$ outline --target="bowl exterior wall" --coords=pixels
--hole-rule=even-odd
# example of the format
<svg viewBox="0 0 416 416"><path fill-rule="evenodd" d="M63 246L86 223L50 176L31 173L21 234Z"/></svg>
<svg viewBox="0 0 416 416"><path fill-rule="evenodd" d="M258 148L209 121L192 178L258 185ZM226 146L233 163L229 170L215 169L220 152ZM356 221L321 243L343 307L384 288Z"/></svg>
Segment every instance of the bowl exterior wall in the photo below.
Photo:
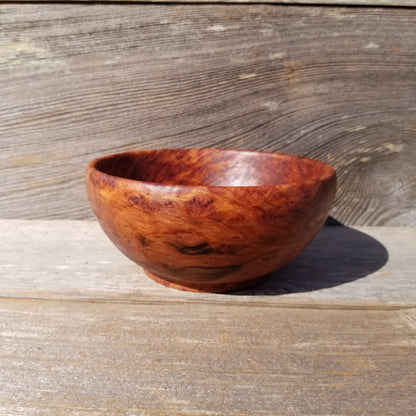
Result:
<svg viewBox="0 0 416 416"><path fill-rule="evenodd" d="M336 183L335 174L323 180L311 181L303 184L250 187L202 187L166 186L122 179L104 174L96 170L90 164L86 174L87 193L93 210L105 232L122 252L150 273L175 284L197 290L216 291L216 287L229 287L240 282L247 282L265 275L281 267L298 255L316 235L324 223L335 195Z"/></svg>

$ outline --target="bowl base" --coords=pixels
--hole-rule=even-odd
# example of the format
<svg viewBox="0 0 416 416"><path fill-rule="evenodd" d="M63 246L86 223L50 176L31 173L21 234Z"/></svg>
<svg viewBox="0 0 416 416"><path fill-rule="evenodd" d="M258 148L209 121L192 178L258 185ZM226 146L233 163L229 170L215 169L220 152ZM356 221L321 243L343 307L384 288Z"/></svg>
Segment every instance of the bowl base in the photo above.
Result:
<svg viewBox="0 0 416 416"><path fill-rule="evenodd" d="M204 293L224 293L242 290L247 289L262 283L268 279L271 276L269 275L259 277L249 280L240 282L224 283L190 283L186 285L179 284L165 279L154 274L144 269L147 276L158 283L168 287L184 291Z"/></svg>

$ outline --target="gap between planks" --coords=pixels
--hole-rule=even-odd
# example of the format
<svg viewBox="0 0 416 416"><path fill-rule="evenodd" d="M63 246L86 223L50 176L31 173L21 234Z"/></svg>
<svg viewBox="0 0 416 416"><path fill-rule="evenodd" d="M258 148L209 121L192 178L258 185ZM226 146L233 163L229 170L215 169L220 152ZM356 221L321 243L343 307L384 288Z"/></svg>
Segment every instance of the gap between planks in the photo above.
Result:
<svg viewBox="0 0 416 416"><path fill-rule="evenodd" d="M24 297L0 296L0 301L36 302L67 303L83 303L106 304L137 305L168 305L177 306L204 305L239 307L247 307L247 306L259 308L286 309L296 309L303 310L308 309L312 310L367 311L387 311L416 310L416 305L412 304L392 305L366 304L368 305L358 304L347 304L349 305L333 304L283 303L260 302L253 300L248 303L247 301L243 302L232 301L232 302L213 300L198 300L180 299L174 300L157 298L142 300L135 300L87 298L58 298Z"/></svg>
<svg viewBox="0 0 416 416"><path fill-rule="evenodd" d="M396 0L65 0L44 0L40 1L36 0L9 0L9 3L86 3L128 4L185 4L189 5L208 4L229 4L231 5L266 4L287 5L296 6L306 5L311 6L333 6L338 7L342 6L381 7L416 7L416 0L402 0L399 2Z"/></svg>

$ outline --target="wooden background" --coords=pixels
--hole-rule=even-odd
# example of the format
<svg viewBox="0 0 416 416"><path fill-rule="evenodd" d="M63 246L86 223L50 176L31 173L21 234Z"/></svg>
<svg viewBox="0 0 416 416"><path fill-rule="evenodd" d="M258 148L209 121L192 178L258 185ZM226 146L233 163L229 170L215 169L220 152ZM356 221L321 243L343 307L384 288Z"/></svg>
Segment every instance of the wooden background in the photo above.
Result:
<svg viewBox="0 0 416 416"><path fill-rule="evenodd" d="M416 225L416 8L224 4L36 4L10 3L0 5L0 168L2 175L0 194L0 218L91 219L92 215L85 194L83 176L87 161L99 155L133 149L172 147L222 147L281 151L316 158L334 165L338 173L339 191L331 215L343 223L353 225Z"/></svg>
<svg viewBox="0 0 416 416"><path fill-rule="evenodd" d="M0 220L0 273L1 279L0 312L0 416L261 416L365 416L414 416L416 407L416 256L416 229L412 227L325 227L307 249L291 263L275 273L269 281L255 288L232 294L202 294L169 289L147 278L139 267L119 252L104 234L97 222L66 220Z"/></svg>
<svg viewBox="0 0 416 416"><path fill-rule="evenodd" d="M293 5L315 0L284 0L275 5L266 0L222 3L180 0L172 3L47 3L12 2L0 4L0 349L0 415L236 415L414 415L416 406L416 256L416 185L416 8L378 6L416 6L416 0L317 0L321 5ZM173 291L146 278L142 270L116 250L95 221L81 221L93 218L85 195L83 174L88 161L99 155L125 150L168 147L207 146L283 151L317 158L336 166L340 186L331 216L344 223L363 227L325 227L304 253L259 287L231 295ZM395 225L407 227L371 227L367 225Z"/></svg>
<svg viewBox="0 0 416 416"><path fill-rule="evenodd" d="M304 4L309 5L327 5L331 6L336 5L384 6L405 7L412 7L416 6L416 0L196 0L129 0L128 3L208 3L221 3L240 4L249 3L254 4L258 3L263 4L281 4L300 5ZM100 3L111 2L116 3L124 1L122 0L67 0L66 3L77 2ZM11 2L40 2L37 0L11 0ZM62 0L45 0L42 2L55 2L62 3Z"/></svg>

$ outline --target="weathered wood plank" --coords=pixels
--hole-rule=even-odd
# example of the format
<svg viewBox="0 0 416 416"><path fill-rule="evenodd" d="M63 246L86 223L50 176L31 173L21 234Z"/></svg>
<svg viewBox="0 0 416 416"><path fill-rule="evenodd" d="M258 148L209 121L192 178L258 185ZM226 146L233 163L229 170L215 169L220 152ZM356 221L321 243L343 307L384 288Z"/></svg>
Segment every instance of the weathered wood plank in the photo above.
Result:
<svg viewBox="0 0 416 416"><path fill-rule="evenodd" d="M82 221L50 221L0 220L0 269L2 297L21 298L84 300L145 303L154 302L220 303L275 305L290 307L339 308L387 308L416 307L416 258L413 253L416 246L416 228L359 227L354 229L345 227L327 226L302 255L283 269L275 273L269 281L254 289L240 292L236 295L224 295L189 293L166 288L150 280L139 267L118 252L101 230L96 222Z"/></svg>
<svg viewBox="0 0 416 416"><path fill-rule="evenodd" d="M224 3L243 4L247 3L252 4L261 3L299 5L305 4L308 5L335 5L364 6L383 6L406 7L412 7L416 6L416 0L338 0L198 0L197 3ZM195 3L195 0L129 0L130 3L168 3L172 2L176 4L181 3L187 4L188 3ZM64 2L69 3L76 1L93 3L98 1L96 0L67 0ZM35 2L38 0L10 0L10 2ZM100 0L100 2L110 2L115 3L124 1L126 0ZM57 2L62 3L62 0L47 0L47 2Z"/></svg>
<svg viewBox="0 0 416 416"><path fill-rule="evenodd" d="M414 9L244 5L1 4L0 9L0 165L2 176L0 195L0 218L93 218L84 193L83 174L86 163L95 156L129 149L172 147L223 147L274 150L318 158L335 166L339 177L339 191L332 215L346 224L389 225L416 225L416 139L416 55L414 44L416 13Z"/></svg>
<svg viewBox="0 0 416 416"><path fill-rule="evenodd" d="M0 300L0 415L253 415L412 415L416 406L416 310L398 311L332 311L285 309L273 307L189 304L144 305L104 303L4 300Z"/></svg>

